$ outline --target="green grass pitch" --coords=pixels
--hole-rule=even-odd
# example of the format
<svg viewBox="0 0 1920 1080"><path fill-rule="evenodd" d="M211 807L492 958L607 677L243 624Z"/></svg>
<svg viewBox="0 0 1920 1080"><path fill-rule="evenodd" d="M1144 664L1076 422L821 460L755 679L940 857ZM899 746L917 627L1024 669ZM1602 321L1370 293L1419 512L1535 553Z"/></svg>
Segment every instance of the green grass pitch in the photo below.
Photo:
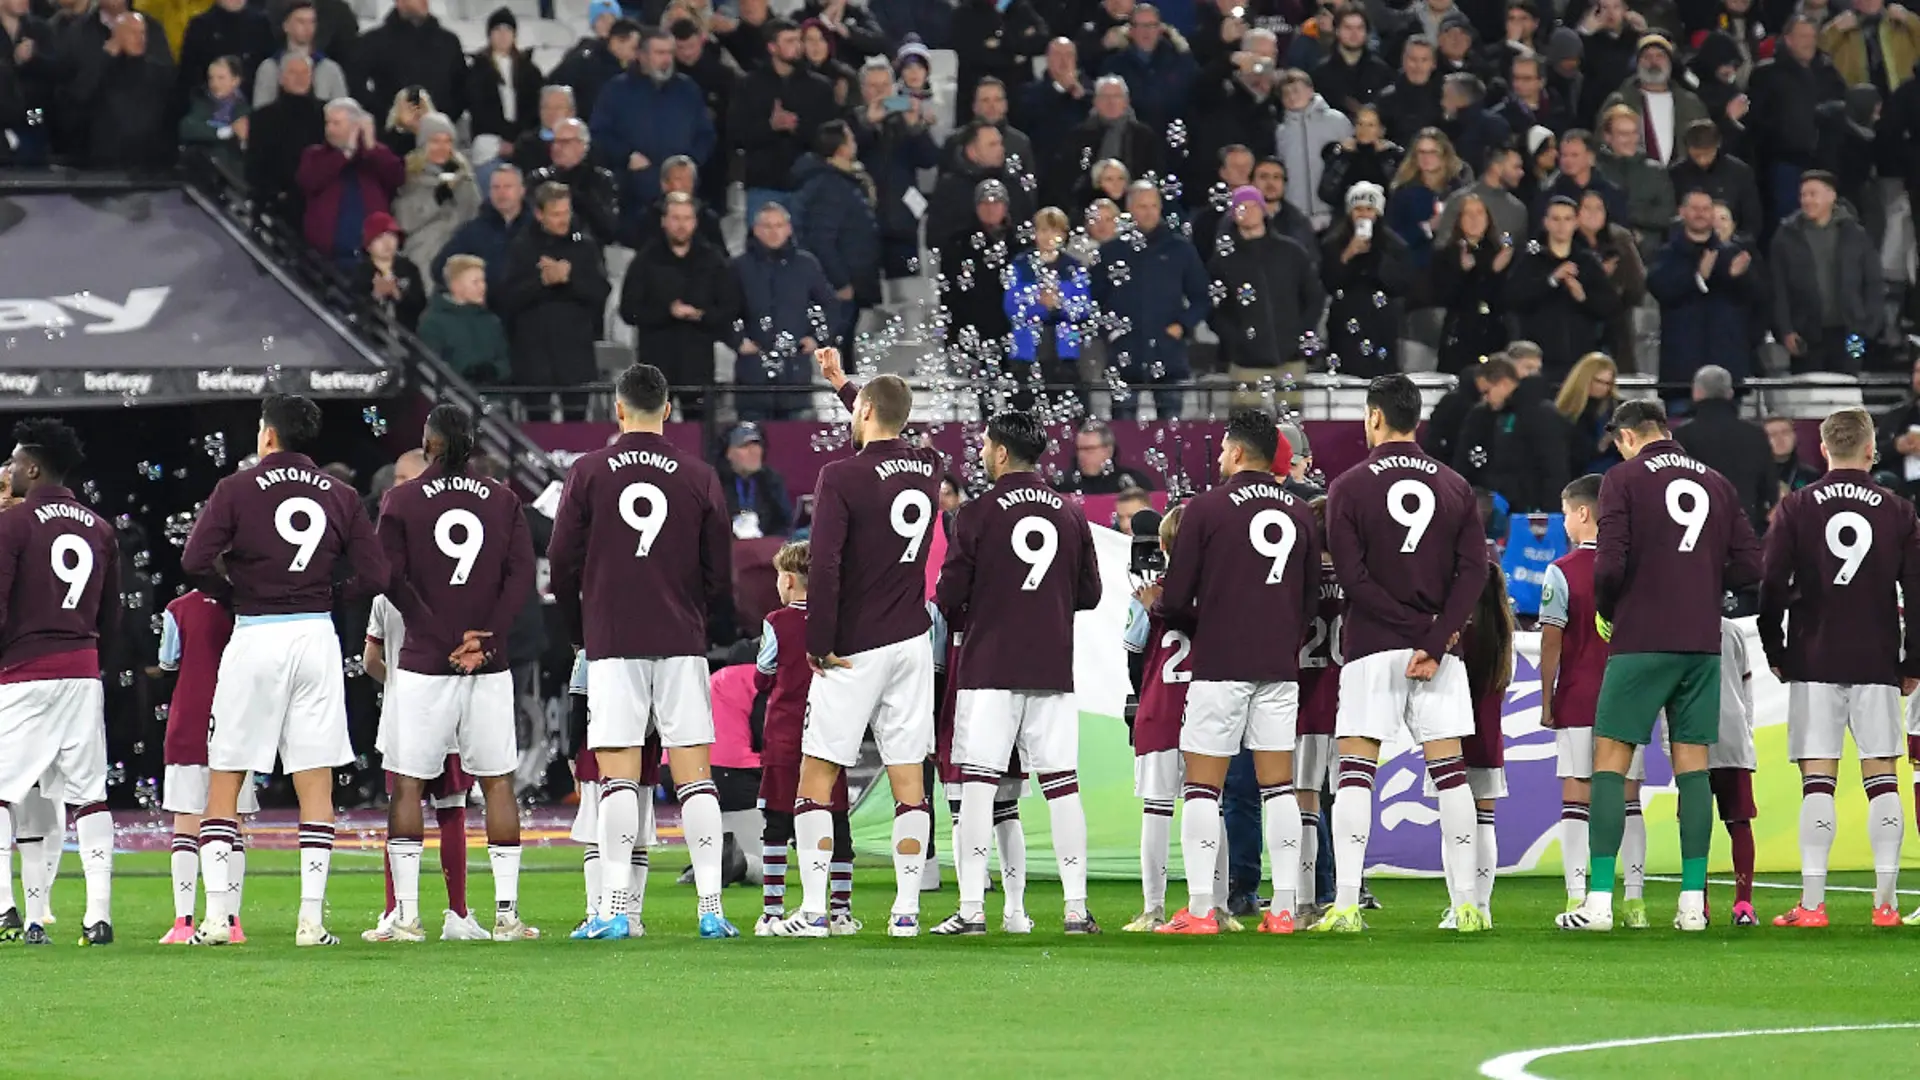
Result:
<svg viewBox="0 0 1920 1080"><path fill-rule="evenodd" d="M890 941L879 927L893 890L888 868L862 866L854 906L870 928L856 939L699 941L690 889L673 884L679 851L665 857L650 879L647 938L618 944L567 941L582 905L575 849L530 850L521 910L548 934L542 942L367 945L357 935L376 918L383 892L371 858L342 852L331 884L329 926L346 941L332 950L295 950L290 939L297 891L292 852L254 854L247 889L248 946L214 951L154 945L171 920L165 853L120 857L115 892L117 944L104 950L76 947L83 885L70 855L58 888L54 947L0 946L0 1077L76 1080L93 1077L570 1077L614 1075L980 1077L1286 1074L1322 1077L1472 1077L1486 1060L1511 1051L1661 1034L1912 1021L1920 944L1912 931L1871 929L1864 894L1833 893L1834 928L1821 932L1728 928L1687 936L1668 929L1676 885L1649 886L1655 930L1576 937L1549 928L1564 899L1557 878L1503 881L1495 896L1496 931L1469 937L1435 931L1443 893L1439 882L1376 882L1387 909L1369 914L1372 932L1348 937L1172 939L1118 933L1140 902L1133 884L1095 883L1091 904L1108 932L1102 940L1067 939L1058 932L1058 886L1036 881L1028 901L1042 928L1030 938ZM1905 1068L1920 1045L1920 1030L1893 1030L1662 1044L1546 1058L1529 1067L1545 1077L1845 1075ZM431 855L421 881L429 933L437 936L442 895ZM758 890L734 888L725 897L732 919L746 929L758 911ZM484 910L492 901L483 853L476 845L470 896ZM1758 907L1769 916L1793 902L1791 891L1762 888ZM923 898L929 924L954 903L949 890ZM1728 890L1715 889L1717 916L1731 903Z"/></svg>

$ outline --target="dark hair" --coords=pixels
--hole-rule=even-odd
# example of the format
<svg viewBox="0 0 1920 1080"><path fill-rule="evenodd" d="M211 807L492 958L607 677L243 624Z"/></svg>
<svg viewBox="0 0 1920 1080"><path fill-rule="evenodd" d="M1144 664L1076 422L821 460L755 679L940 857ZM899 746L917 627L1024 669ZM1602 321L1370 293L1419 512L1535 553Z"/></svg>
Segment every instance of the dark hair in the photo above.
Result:
<svg viewBox="0 0 1920 1080"><path fill-rule="evenodd" d="M1516 367L1510 359L1501 355L1493 355L1471 370L1473 376L1490 384L1511 380L1517 381L1519 377Z"/></svg>
<svg viewBox="0 0 1920 1080"><path fill-rule="evenodd" d="M1369 384L1366 399L1366 407L1380 412L1388 428L1394 433L1407 434L1414 432L1419 424L1422 407L1422 398L1418 388L1405 374L1390 374L1377 377Z"/></svg>
<svg viewBox="0 0 1920 1080"><path fill-rule="evenodd" d="M976 143L980 134L988 130L998 131L996 126L982 121L974 120L966 124L962 129L963 140L961 145L970 148Z"/></svg>
<svg viewBox="0 0 1920 1080"><path fill-rule="evenodd" d="M290 0L283 9L281 21L283 25L287 19L300 10L314 11L317 18L317 11L314 0Z"/></svg>
<svg viewBox="0 0 1920 1080"><path fill-rule="evenodd" d="M1276 157L1257 158L1253 171L1257 172L1260 167L1268 165L1274 166L1280 169L1284 177L1287 173L1287 168L1285 162Z"/></svg>
<svg viewBox="0 0 1920 1080"><path fill-rule="evenodd" d="M659 40L670 40L669 35L662 29L656 27L646 26L642 28L640 45L643 49L654 41Z"/></svg>
<svg viewBox="0 0 1920 1080"><path fill-rule="evenodd" d="M1579 207L1577 202L1567 195L1557 194L1549 198L1542 214L1542 219L1546 217L1546 212L1557 206L1564 206L1577 213Z"/></svg>
<svg viewBox="0 0 1920 1080"><path fill-rule="evenodd" d="M850 136L850 128L846 121L841 119L832 119L819 125L813 141L813 152L822 159L832 158L844 145Z"/></svg>
<svg viewBox="0 0 1920 1080"><path fill-rule="evenodd" d="M974 93L976 98L980 89L991 86L1000 88L1005 95L1007 92L1006 84L998 78L990 75L981 77L974 87Z"/></svg>
<svg viewBox="0 0 1920 1080"><path fill-rule="evenodd" d="M1646 434L1653 430L1665 435L1671 430L1664 405L1658 399L1636 399L1623 402L1616 409L1608 426L1611 431L1632 431L1639 434Z"/></svg>
<svg viewBox="0 0 1920 1080"><path fill-rule="evenodd" d="M1600 496L1603 478L1602 474L1595 473L1577 477L1563 488L1561 495L1563 501L1575 504L1597 506Z"/></svg>
<svg viewBox="0 0 1920 1080"><path fill-rule="evenodd" d="M1217 165L1223 167L1231 156L1237 153L1245 153L1253 156L1250 147L1240 143L1230 143L1220 148L1217 155Z"/></svg>
<svg viewBox="0 0 1920 1080"><path fill-rule="evenodd" d="M1699 119L1689 124L1684 135L1684 142L1688 149L1718 148L1722 141L1718 126L1711 119Z"/></svg>
<svg viewBox="0 0 1920 1080"><path fill-rule="evenodd" d="M1044 425L1031 413L1015 410L1009 410L996 415L989 420L985 437L1007 451L1012 458L1020 464L1029 467L1037 464L1046 451L1049 441Z"/></svg>
<svg viewBox="0 0 1920 1080"><path fill-rule="evenodd" d="M1496 563L1489 566L1485 583L1468 622L1465 661L1470 695L1477 708L1479 702L1490 695L1504 693L1511 679L1514 627L1503 569Z"/></svg>
<svg viewBox="0 0 1920 1080"><path fill-rule="evenodd" d="M1838 187L1838 178L1831 172L1820 169L1810 169L1803 172L1800 177L1801 184L1811 181L1822 183L1837 193Z"/></svg>
<svg viewBox="0 0 1920 1080"><path fill-rule="evenodd" d="M1540 19L1538 6L1534 0L1508 0L1505 6L1505 11L1510 12L1517 9L1523 10L1537 21Z"/></svg>
<svg viewBox="0 0 1920 1080"><path fill-rule="evenodd" d="M623 371L616 382L616 392L618 399L628 407L643 414L658 414L666 408L668 397L668 381L660 369L650 364L636 362Z"/></svg>
<svg viewBox="0 0 1920 1080"><path fill-rule="evenodd" d="M474 425L471 417L463 408L451 403L444 403L434 407L429 413L426 422L427 431L432 436L437 436L443 443L441 462L446 473L450 475L458 475L470 472L469 463L475 447Z"/></svg>
<svg viewBox="0 0 1920 1080"><path fill-rule="evenodd" d="M1228 421L1224 440L1238 445L1251 456L1271 467L1280 451L1278 429L1272 415L1264 410L1253 408L1234 409Z"/></svg>
<svg viewBox="0 0 1920 1080"><path fill-rule="evenodd" d="M553 204L571 198L570 189L566 184L549 180L540 184L534 191L534 202L537 210L544 211Z"/></svg>
<svg viewBox="0 0 1920 1080"><path fill-rule="evenodd" d="M1563 147L1570 142L1578 142L1587 150L1592 151L1594 144L1594 135L1591 130L1580 128L1571 128L1560 134L1557 145Z"/></svg>
<svg viewBox="0 0 1920 1080"><path fill-rule="evenodd" d="M1364 5L1353 0L1343 3L1336 8L1333 14L1333 25L1337 29L1343 20L1350 16L1359 16L1368 30L1372 30L1373 23Z"/></svg>
<svg viewBox="0 0 1920 1080"><path fill-rule="evenodd" d="M36 417L17 422L13 429L14 441L40 468L45 475L54 480L65 479L84 459L82 445L75 431L60 420L49 417Z"/></svg>
<svg viewBox="0 0 1920 1080"><path fill-rule="evenodd" d="M780 34L790 31L798 32L799 27L792 21L782 17L774 17L767 20L763 26L762 36L765 43L771 45L776 42Z"/></svg>
<svg viewBox="0 0 1920 1080"><path fill-rule="evenodd" d="M233 55L223 55L216 58L212 63L224 66L234 77L244 79L244 73L240 57Z"/></svg>
<svg viewBox="0 0 1920 1080"><path fill-rule="evenodd" d="M640 35L644 28L637 21L626 18L618 18L610 28L608 36L608 40Z"/></svg>
<svg viewBox="0 0 1920 1080"><path fill-rule="evenodd" d="M1518 154L1518 149L1509 141L1501 141L1488 146L1482 154L1482 159L1479 165L1480 172L1484 174L1502 161L1510 154Z"/></svg>
<svg viewBox="0 0 1920 1080"><path fill-rule="evenodd" d="M1101 439L1104 446L1112 447L1115 442L1111 427L1106 421L1093 417L1089 417L1081 423L1077 429L1076 434L1090 434L1095 435Z"/></svg>
<svg viewBox="0 0 1920 1080"><path fill-rule="evenodd" d="M670 34L677 42L697 37L700 33L700 29L697 23L687 18L682 18L674 21L667 29Z"/></svg>
<svg viewBox="0 0 1920 1080"><path fill-rule="evenodd" d="M308 398L290 394L273 394L263 401L261 417L265 426L274 431L281 449L303 453L317 438L321 428L321 413L319 407Z"/></svg>
<svg viewBox="0 0 1920 1080"><path fill-rule="evenodd" d="M905 426L911 413L912 403L912 392L905 380L896 375L884 374L869 381L860 392L872 405L875 417L882 425L897 430Z"/></svg>

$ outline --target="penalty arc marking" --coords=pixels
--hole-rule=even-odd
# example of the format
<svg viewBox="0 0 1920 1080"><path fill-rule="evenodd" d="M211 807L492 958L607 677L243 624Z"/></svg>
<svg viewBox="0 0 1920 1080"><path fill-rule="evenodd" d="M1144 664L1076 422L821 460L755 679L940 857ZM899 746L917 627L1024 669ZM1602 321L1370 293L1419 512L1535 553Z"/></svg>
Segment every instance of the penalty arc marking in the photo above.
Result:
<svg viewBox="0 0 1920 1080"><path fill-rule="evenodd" d="M1540 1059L1564 1055L1672 1043L1744 1038L1790 1036L1848 1032L1920 1029L1920 1022L1893 1022L1888 1023L1740 1030L1679 1034L1622 1039L1511 1052L1491 1059L1481 1064L1479 1074L1492 1080L1549 1080L1529 1070L1529 1066Z"/></svg>

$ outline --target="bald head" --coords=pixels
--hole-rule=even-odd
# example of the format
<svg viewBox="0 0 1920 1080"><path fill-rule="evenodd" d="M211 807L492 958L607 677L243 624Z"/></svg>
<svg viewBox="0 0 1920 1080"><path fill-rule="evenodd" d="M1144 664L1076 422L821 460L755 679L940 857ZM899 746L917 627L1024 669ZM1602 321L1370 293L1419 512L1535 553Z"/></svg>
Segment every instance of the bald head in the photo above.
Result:
<svg viewBox="0 0 1920 1080"><path fill-rule="evenodd" d="M394 485L398 486L418 478L427 466L427 458L421 449L412 449L401 455L396 461L394 467Z"/></svg>

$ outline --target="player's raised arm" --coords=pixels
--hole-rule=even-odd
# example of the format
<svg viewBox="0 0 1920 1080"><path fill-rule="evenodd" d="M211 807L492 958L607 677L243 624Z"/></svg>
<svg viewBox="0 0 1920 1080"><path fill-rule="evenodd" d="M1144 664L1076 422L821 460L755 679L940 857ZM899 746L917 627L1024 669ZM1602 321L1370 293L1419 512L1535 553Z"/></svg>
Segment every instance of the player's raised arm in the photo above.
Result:
<svg viewBox="0 0 1920 1080"><path fill-rule="evenodd" d="M842 559L848 531L848 511L842 495L828 480L824 470L816 492L813 527L810 537L812 561L808 578L809 598L807 617L807 651L811 656L824 657L832 654L836 637L842 579Z"/></svg>
<svg viewBox="0 0 1920 1080"><path fill-rule="evenodd" d="M1796 525L1792 515L1793 500L1784 500L1777 509L1764 546L1756 628L1765 658L1770 668L1780 672L1785 667L1785 619L1792 597L1794 562L1794 533Z"/></svg>
<svg viewBox="0 0 1920 1080"><path fill-rule="evenodd" d="M577 464L570 472L563 486L548 547L551 592L572 645L578 649L584 642L583 613L581 594L587 545L590 501L587 488L591 482Z"/></svg>
<svg viewBox="0 0 1920 1080"><path fill-rule="evenodd" d="M717 472L710 475L700 549L700 560L706 606L708 639L711 644L731 645L736 637L735 612L732 575L732 554L733 534Z"/></svg>
<svg viewBox="0 0 1920 1080"><path fill-rule="evenodd" d="M1454 571L1445 601L1431 628L1422 639L1421 649L1430 657L1437 657L1446 651L1449 642L1462 628L1473 611L1485 586L1489 569L1484 527L1477 513L1470 504L1461 516L1455 540Z"/></svg>

